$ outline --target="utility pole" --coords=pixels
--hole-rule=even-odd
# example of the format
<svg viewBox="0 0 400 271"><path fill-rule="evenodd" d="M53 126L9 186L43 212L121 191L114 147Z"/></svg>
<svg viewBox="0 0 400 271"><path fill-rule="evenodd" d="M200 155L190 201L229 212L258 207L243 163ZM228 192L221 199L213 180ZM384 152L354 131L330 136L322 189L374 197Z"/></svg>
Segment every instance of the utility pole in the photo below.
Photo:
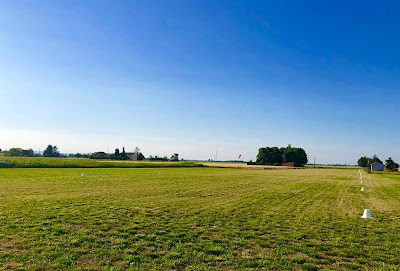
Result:
<svg viewBox="0 0 400 271"><path fill-rule="evenodd" d="M316 165L316 156L314 156L314 169Z"/></svg>

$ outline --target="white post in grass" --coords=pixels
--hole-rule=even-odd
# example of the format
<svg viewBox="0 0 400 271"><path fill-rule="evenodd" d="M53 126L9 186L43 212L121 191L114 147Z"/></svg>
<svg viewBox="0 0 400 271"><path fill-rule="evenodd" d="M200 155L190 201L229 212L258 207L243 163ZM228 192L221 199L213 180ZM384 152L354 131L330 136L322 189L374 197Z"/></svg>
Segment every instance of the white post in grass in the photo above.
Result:
<svg viewBox="0 0 400 271"><path fill-rule="evenodd" d="M372 218L371 211L370 209L364 209L364 212L362 217L360 218Z"/></svg>

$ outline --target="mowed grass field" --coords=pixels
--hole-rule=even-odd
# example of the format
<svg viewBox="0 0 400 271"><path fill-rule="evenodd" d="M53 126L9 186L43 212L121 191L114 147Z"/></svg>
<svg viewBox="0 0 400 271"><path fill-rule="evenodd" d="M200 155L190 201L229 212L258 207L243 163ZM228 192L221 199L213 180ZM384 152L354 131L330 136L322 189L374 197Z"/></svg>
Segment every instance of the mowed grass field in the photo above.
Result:
<svg viewBox="0 0 400 271"><path fill-rule="evenodd" d="M365 192L361 192L358 169L259 170L208 168L151 168L145 169L101 168L97 169L0 169L0 270L400 270L400 175L364 175ZM360 218L365 208L370 208L374 218L369 220Z"/></svg>

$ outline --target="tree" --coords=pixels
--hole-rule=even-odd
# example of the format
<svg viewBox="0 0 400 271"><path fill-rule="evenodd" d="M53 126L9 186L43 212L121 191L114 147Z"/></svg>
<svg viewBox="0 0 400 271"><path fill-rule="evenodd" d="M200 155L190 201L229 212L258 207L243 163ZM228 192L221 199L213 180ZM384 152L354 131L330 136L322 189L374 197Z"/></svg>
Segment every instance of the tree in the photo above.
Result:
<svg viewBox="0 0 400 271"><path fill-rule="evenodd" d="M43 155L45 157L59 157L60 155L60 154L58 150L57 146L48 145L46 149L44 150Z"/></svg>
<svg viewBox="0 0 400 271"><path fill-rule="evenodd" d="M124 147L123 146L123 150L121 154L120 153L120 158L123 160L127 160L128 158L128 157L125 151Z"/></svg>
<svg viewBox="0 0 400 271"><path fill-rule="evenodd" d="M375 163L376 162L384 164L383 163L379 158L378 158L376 154L375 153L373 157L368 159L367 168L370 168L371 164Z"/></svg>
<svg viewBox="0 0 400 271"><path fill-rule="evenodd" d="M385 166L387 170L395 170L399 168L399 164L396 163L392 160L393 159L389 157L386 161L386 162Z"/></svg>
<svg viewBox="0 0 400 271"><path fill-rule="evenodd" d="M271 165L280 165L282 162L282 155L279 149L280 148L275 147L271 147L269 151L269 158L267 159L267 163Z"/></svg>
<svg viewBox="0 0 400 271"><path fill-rule="evenodd" d="M104 152L94 152L96 153L92 153L89 157L91 159L105 159L107 158L107 154Z"/></svg>
<svg viewBox="0 0 400 271"><path fill-rule="evenodd" d="M34 151L31 149L27 149L29 150L23 150L22 152L22 156L29 157L33 157L34 155Z"/></svg>
<svg viewBox="0 0 400 271"><path fill-rule="evenodd" d="M5 152L5 155L8 156L23 156L23 149L19 148L10 148L9 150Z"/></svg>
<svg viewBox="0 0 400 271"><path fill-rule="evenodd" d="M370 158L368 158L365 156L361 157L358 159L358 165L361 167L367 167L368 163Z"/></svg>
<svg viewBox="0 0 400 271"><path fill-rule="evenodd" d="M266 148L259 148L259 149L256 159L256 163L258 164L262 164L262 165L266 164L267 160L268 153Z"/></svg>
<svg viewBox="0 0 400 271"><path fill-rule="evenodd" d="M145 157L140 151L137 156L137 160L144 160L145 158Z"/></svg>
<svg viewBox="0 0 400 271"><path fill-rule="evenodd" d="M283 156L284 156L286 162L294 162L295 166L304 166L308 161L307 155L303 148L299 148L293 147L289 144L286 148L282 147L280 148L274 147L270 147L260 148L257 157L256 164L276 165L280 165L283 161L284 163Z"/></svg>
<svg viewBox="0 0 400 271"><path fill-rule="evenodd" d="M286 163L287 162L292 162L296 163L297 159L298 160L296 148L292 148L290 144L287 144L289 145L285 148L283 148L283 152L282 152L285 156Z"/></svg>
<svg viewBox="0 0 400 271"><path fill-rule="evenodd" d="M120 156L120 152L118 148L116 150L115 148L114 157L116 159L118 159Z"/></svg>
<svg viewBox="0 0 400 271"><path fill-rule="evenodd" d="M295 166L303 166L308 163L308 160L306 152L301 148L296 148L296 155Z"/></svg>
<svg viewBox="0 0 400 271"><path fill-rule="evenodd" d="M179 161L179 155L176 153L172 154L172 155L170 159L172 161Z"/></svg>
<svg viewBox="0 0 400 271"><path fill-rule="evenodd" d="M376 154L375 153L370 162L370 164L377 162L384 164L383 163L379 158L378 158Z"/></svg>

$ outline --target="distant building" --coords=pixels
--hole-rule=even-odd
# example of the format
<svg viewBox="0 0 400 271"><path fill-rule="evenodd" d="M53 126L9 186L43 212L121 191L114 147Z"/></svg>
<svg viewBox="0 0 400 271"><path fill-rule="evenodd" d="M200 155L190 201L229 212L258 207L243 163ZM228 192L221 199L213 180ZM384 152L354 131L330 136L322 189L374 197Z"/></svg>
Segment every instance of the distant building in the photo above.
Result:
<svg viewBox="0 0 400 271"><path fill-rule="evenodd" d="M385 167L382 163L378 162L375 162L371 164L371 171L383 171Z"/></svg>
<svg viewBox="0 0 400 271"><path fill-rule="evenodd" d="M131 160L137 161L138 159L138 153L134 153L128 152L130 153L126 153L126 154L130 161Z"/></svg>

